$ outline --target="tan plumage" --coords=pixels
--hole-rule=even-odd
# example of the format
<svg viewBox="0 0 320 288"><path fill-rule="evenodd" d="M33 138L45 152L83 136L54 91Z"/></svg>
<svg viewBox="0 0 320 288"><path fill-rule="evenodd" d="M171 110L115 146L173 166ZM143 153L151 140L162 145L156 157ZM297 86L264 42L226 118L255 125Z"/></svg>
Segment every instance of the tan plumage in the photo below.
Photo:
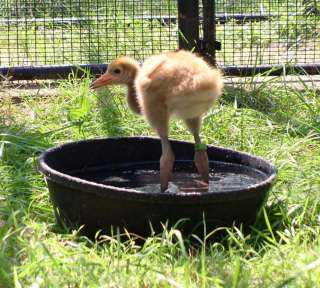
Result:
<svg viewBox="0 0 320 288"><path fill-rule="evenodd" d="M196 144L200 144L199 132L201 123L201 118L210 108L222 92L223 83L220 71L211 67L202 59L191 52L183 51L170 52L152 56L146 60L141 67L134 59L127 57L121 57L110 64L106 73L92 83L92 88L97 88L105 85L116 84L125 84L128 88L128 103L130 108L136 113L143 114L148 121L161 137L163 154L160 161L160 176L162 190L165 190L171 177L171 172L174 160L174 156L168 138L168 123L171 116L176 117L184 120L188 128L194 136ZM206 151L196 151L195 156L195 163L203 180L207 186L208 180L208 161Z"/></svg>

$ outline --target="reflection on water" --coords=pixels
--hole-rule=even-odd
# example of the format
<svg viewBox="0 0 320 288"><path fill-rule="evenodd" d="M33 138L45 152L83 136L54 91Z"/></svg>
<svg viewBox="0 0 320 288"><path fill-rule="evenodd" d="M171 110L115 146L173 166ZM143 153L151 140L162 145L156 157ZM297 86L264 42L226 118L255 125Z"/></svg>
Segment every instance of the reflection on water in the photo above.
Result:
<svg viewBox="0 0 320 288"><path fill-rule="evenodd" d="M78 173L74 176L99 183L118 187L135 189L142 192L153 193L160 193L159 175L159 171L155 165L142 164L142 165L135 164L131 166L127 165L121 169L109 169L105 167L91 172L85 171ZM249 167L235 164L225 163L226 164L220 163L211 170L210 176L209 189L202 190L211 193L233 191L244 189L256 184L266 179L266 175L260 171ZM200 191L199 186L199 175L188 165L179 164L174 171L172 180L166 193L176 193L190 191L188 192Z"/></svg>

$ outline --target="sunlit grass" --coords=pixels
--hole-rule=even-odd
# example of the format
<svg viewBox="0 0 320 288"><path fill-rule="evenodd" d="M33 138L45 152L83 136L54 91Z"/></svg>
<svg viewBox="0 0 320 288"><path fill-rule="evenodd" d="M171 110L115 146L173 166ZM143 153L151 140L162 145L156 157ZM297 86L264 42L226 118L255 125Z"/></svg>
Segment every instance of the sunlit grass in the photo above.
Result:
<svg viewBox="0 0 320 288"><path fill-rule="evenodd" d="M37 170L37 158L40 152L52 146L74 140L112 136L155 135L147 123L127 110L123 89L117 88L95 94L88 89L90 79L76 80L71 77L60 84L54 97L39 97L25 93L16 102L1 91L0 106L0 287L239 287L316 287L320 281L320 195L320 98L317 86L305 86L301 81L302 91L272 80L257 86L252 79L243 84L227 87L219 102L205 117L202 133L206 143L234 148L261 156L273 162L278 170L278 180L249 235L242 234L240 226L229 229L226 236L218 242L196 241L197 247L190 246L191 238L183 237L178 229L165 229L163 234L150 237L142 246L133 239L123 242L118 241L118 235L102 238L99 243L79 236L76 231L67 231L56 226L45 181ZM150 14L142 5L151 9L150 1L124 1L116 8L114 0L109 0L109 22L88 21L78 26L43 24L24 24L17 30L15 25L0 27L1 65L107 62L120 54L134 55L140 60L144 55L177 48L177 24L172 24L170 28L162 26L159 21L146 21L125 19L122 10L130 11L132 4L138 5L136 12ZM223 52L218 52L218 63L233 64L251 64L278 63L287 52L287 41L295 43L290 49L304 55L305 49L320 50L319 42L313 40L319 35L318 16L296 16L282 17L281 21L251 22L240 25L232 21L217 26L217 39L222 41ZM64 17L95 16L97 3L93 1L70 1L84 9L64 8ZM264 1L264 9L273 13L296 12L295 1L273 1ZM247 0L236 6L234 1L220 1L216 10L232 13L248 13L247 8L256 2ZM171 138L188 140L192 139L182 122L173 121L170 128ZM160 1L170 5L162 11L158 2L151 7L155 14L170 12L176 17L176 1ZM19 17L42 17L45 6L42 2L36 4L37 10L27 9ZM56 1L47 17L59 17L59 10L67 1ZM255 4L253 12L258 13L261 7ZM99 14L106 15L106 11L100 9ZM270 30L276 37L270 40Z"/></svg>
<svg viewBox="0 0 320 288"><path fill-rule="evenodd" d="M319 89L306 86L301 90L294 89L289 85L271 80L258 86L252 81L227 87L219 102L205 117L202 133L207 143L234 148L261 156L273 162L278 170L278 180L270 194L268 202L249 234L245 236L238 228L230 229L225 237L218 242L210 243L198 241L197 247L189 246L191 238L183 238L178 230L165 230L162 234L149 238L142 246L132 239L122 243L117 240L117 236L104 238L100 244L81 237L74 231L70 233L56 226L44 179L37 171L37 155L46 148L73 140L120 135L155 135L145 121L131 113L128 109L122 88L100 91L98 95L88 90L90 79L76 80L71 78L59 85L55 96L41 98L24 94L19 104L4 95L1 99L0 114L0 267L0 287L62 287L316 287L320 280L320 202L320 113ZM192 140L182 122L172 121L170 136L176 139Z"/></svg>

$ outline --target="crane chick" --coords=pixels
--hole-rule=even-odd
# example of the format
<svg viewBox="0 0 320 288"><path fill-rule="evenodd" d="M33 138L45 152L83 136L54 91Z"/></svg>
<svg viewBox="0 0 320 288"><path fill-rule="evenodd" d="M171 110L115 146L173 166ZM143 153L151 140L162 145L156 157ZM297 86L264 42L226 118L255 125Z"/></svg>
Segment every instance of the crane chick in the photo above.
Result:
<svg viewBox="0 0 320 288"><path fill-rule="evenodd" d="M211 67L201 58L190 52L181 50L176 52L170 52L152 56L145 60L141 68L138 62L131 58L127 57L121 57L112 62L108 67L107 71L91 84L92 89L108 85L117 84L128 86L127 102L133 112L144 115L147 120L160 137L162 146L162 155L160 161L160 177L161 191L165 191L172 176L172 172L174 161L174 154L169 141L168 136L169 121L172 116L183 120L195 139L195 152L194 161L198 171L202 179L202 185L204 188L208 187L209 181L209 167L206 146L201 143L200 134L200 129L203 115L210 109L216 99L221 95L223 86L222 76L219 70Z"/></svg>

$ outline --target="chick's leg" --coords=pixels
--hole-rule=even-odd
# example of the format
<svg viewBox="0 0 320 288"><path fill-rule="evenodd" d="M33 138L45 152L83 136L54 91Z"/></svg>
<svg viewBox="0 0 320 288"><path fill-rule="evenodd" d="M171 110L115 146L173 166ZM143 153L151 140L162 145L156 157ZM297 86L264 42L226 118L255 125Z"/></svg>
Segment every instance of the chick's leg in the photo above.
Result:
<svg viewBox="0 0 320 288"><path fill-rule="evenodd" d="M160 176L161 192L163 192L168 188L168 184L172 177L172 171L174 163L175 158L168 137L168 130L169 118L168 114L166 110L160 108L160 104L159 107L155 113L146 113L147 118L150 123L154 128L158 134L161 140L162 151L162 155L160 159Z"/></svg>
<svg viewBox="0 0 320 288"><path fill-rule="evenodd" d="M195 140L195 154L194 159L195 165L201 177L203 182L202 181L203 186L204 186L208 187L209 181L209 165L207 151L204 144L201 143L200 135L201 117L196 117L198 118L186 119L185 122L188 128L193 135Z"/></svg>
<svg viewBox="0 0 320 288"><path fill-rule="evenodd" d="M162 149L162 155L160 159L160 176L161 192L163 192L168 188L168 184L172 177L172 173L174 162L174 154L171 147L169 140L167 136L163 136L159 133L161 139Z"/></svg>

